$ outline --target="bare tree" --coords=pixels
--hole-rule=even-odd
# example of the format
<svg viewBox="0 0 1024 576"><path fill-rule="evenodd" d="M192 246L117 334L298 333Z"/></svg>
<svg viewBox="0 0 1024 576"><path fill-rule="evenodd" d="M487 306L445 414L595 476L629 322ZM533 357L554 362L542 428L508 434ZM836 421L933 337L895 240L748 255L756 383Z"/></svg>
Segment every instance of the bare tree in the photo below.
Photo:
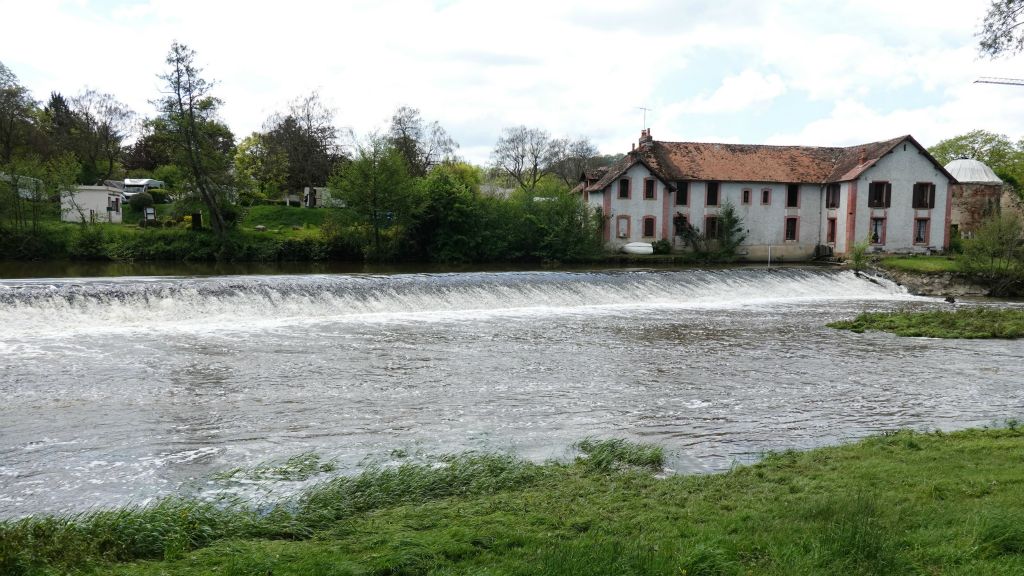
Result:
<svg viewBox="0 0 1024 576"><path fill-rule="evenodd" d="M553 140L551 146L551 171L557 175L569 186L575 185L584 171L594 167L599 152L596 146L585 137L581 137L576 139L564 138Z"/></svg>
<svg viewBox="0 0 1024 576"><path fill-rule="evenodd" d="M83 130L81 135L82 141L80 161L97 167L101 159L105 164L105 168L98 172L98 180L108 179L112 176L115 164L121 153L121 143L130 132L135 115L126 105L118 101L111 94L99 93L90 88L70 100L72 108L82 124Z"/></svg>
<svg viewBox="0 0 1024 576"><path fill-rule="evenodd" d="M553 148L550 136L545 130L519 126L504 129L492 153L492 161L495 168L513 180L524 189L533 190L541 178L550 171Z"/></svg>
<svg viewBox="0 0 1024 576"><path fill-rule="evenodd" d="M393 147L397 149L405 159L409 167L410 174L415 177L425 176L433 167L442 162L453 158L458 145L437 121L427 124L423 120L418 109L404 106L395 111L387 137Z"/></svg>
<svg viewBox="0 0 1024 576"><path fill-rule="evenodd" d="M1007 53L1014 54L1024 51L1024 28L1022 28L1024 13L1024 0L993 0L984 19L981 30L978 34L980 52L990 58L994 58Z"/></svg>

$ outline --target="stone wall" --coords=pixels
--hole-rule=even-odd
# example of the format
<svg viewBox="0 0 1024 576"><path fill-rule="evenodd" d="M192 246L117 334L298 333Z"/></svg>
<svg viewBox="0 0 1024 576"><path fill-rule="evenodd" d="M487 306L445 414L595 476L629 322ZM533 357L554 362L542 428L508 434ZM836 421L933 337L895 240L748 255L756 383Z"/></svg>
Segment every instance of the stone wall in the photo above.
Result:
<svg viewBox="0 0 1024 576"><path fill-rule="evenodd" d="M953 204L950 224L956 226L963 237L970 237L984 219L989 215L999 210L1004 193L1004 186L1000 184L970 183L960 183L952 186Z"/></svg>
<svg viewBox="0 0 1024 576"><path fill-rule="evenodd" d="M949 296L959 297L968 296L985 296L989 292L986 288L972 283L960 274L952 273L917 273L884 269L873 269L873 272L907 288L909 292L916 295L944 297Z"/></svg>

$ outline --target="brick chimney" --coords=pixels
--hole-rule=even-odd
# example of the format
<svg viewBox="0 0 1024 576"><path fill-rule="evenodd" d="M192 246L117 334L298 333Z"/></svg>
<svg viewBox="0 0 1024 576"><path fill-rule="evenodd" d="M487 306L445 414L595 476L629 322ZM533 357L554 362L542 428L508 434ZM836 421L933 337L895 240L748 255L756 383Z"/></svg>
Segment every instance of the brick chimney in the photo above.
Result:
<svg viewBox="0 0 1024 576"><path fill-rule="evenodd" d="M653 145L653 137L651 136L650 129L649 128L641 130L641 135L639 139L639 146L640 150L649 150Z"/></svg>

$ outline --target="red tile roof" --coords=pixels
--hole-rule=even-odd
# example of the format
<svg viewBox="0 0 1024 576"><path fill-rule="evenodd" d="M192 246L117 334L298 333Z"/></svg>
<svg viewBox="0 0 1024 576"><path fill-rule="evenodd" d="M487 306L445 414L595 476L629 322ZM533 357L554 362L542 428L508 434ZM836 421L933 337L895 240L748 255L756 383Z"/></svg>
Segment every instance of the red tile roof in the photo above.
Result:
<svg viewBox="0 0 1024 576"><path fill-rule="evenodd" d="M889 140L848 147L824 147L749 145L712 143L654 141L652 145L635 150L609 169L598 182L585 188L590 191L602 190L637 162L646 165L652 173L667 183L678 180L795 183L818 183L839 182L855 179L901 143L909 141L951 180L956 181L913 137L906 135Z"/></svg>

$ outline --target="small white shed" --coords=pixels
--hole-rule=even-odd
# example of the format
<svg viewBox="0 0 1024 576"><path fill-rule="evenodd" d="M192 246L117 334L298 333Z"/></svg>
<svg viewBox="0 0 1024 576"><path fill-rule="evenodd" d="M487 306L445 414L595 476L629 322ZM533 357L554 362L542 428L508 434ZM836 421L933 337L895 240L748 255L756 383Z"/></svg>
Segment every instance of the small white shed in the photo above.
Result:
<svg viewBox="0 0 1024 576"><path fill-rule="evenodd" d="M61 201L61 220L68 222L96 222L121 223L123 215L121 193L120 189L108 186L77 186L74 192L69 194L62 194Z"/></svg>

